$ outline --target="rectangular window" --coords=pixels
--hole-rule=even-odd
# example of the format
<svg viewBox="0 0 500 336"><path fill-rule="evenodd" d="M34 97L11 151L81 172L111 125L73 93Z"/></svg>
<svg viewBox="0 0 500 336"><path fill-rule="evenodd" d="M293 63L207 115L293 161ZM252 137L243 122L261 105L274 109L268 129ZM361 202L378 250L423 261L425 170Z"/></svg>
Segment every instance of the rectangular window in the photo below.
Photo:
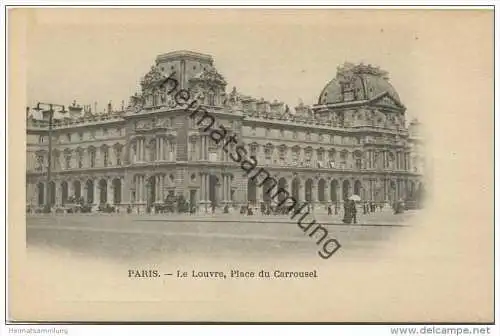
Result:
<svg viewBox="0 0 500 336"><path fill-rule="evenodd" d="M109 155L108 150L105 150L103 153L103 161L104 167L107 167L109 163Z"/></svg>
<svg viewBox="0 0 500 336"><path fill-rule="evenodd" d="M83 154L84 153L80 152L78 154L78 168L83 168Z"/></svg>
<svg viewBox="0 0 500 336"><path fill-rule="evenodd" d="M122 162L121 163L122 150L121 148L117 148L116 151L116 164L119 166L121 166Z"/></svg>
<svg viewBox="0 0 500 336"><path fill-rule="evenodd" d="M195 142L191 142L189 143L190 149L190 156L189 160L196 160L196 144Z"/></svg>
<svg viewBox="0 0 500 336"><path fill-rule="evenodd" d="M71 167L71 157L70 155L66 155L65 158L65 167L66 169L70 169Z"/></svg>
<svg viewBox="0 0 500 336"><path fill-rule="evenodd" d="M90 151L90 167L93 168L95 167L95 164L96 154L93 150L91 153Z"/></svg>
<svg viewBox="0 0 500 336"><path fill-rule="evenodd" d="M176 161L174 160L175 158L174 156L175 152L175 145L174 143L170 143L169 150L169 161Z"/></svg>

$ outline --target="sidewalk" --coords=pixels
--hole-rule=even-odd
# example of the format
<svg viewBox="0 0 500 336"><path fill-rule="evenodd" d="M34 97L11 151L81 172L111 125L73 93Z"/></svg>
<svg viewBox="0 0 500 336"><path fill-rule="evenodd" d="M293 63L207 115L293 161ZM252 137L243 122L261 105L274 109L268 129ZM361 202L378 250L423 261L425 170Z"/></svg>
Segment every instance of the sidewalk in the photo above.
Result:
<svg viewBox="0 0 500 336"><path fill-rule="evenodd" d="M87 217L90 221L92 217L98 217L101 219L108 217L118 220L121 218L134 222L163 222L192 223L258 223L281 224L296 224L300 217L298 216L292 219L291 215L272 215L266 216L259 214L251 216L236 214L237 213L223 214L219 213L213 214L138 214L114 213L89 213L85 214L44 214L30 215L27 217L44 219L43 218L57 217L61 219L65 217L72 218L81 218ZM309 216L309 221L313 218L319 223L323 225L354 226L407 226L404 221L415 213L415 211L408 211L402 214L395 215L391 212L386 212L382 211L364 215L358 213L357 224L346 224L342 222L342 215L329 215L321 213L313 216Z"/></svg>
<svg viewBox="0 0 500 336"><path fill-rule="evenodd" d="M244 216L237 214L206 214L184 215L173 214L167 215L158 214L154 215L149 214L147 215L130 215L134 221L150 221L173 222L213 222L238 223L242 222L247 223L264 223L287 224L296 224L301 216L297 216L293 219L289 216L277 215L263 216L265 215ZM405 219L412 214L395 215L381 212L364 215L359 215L357 219L357 224L343 224L341 215L334 215L330 216L326 214L319 214L309 218L314 218L319 223L326 225L355 226L405 226Z"/></svg>

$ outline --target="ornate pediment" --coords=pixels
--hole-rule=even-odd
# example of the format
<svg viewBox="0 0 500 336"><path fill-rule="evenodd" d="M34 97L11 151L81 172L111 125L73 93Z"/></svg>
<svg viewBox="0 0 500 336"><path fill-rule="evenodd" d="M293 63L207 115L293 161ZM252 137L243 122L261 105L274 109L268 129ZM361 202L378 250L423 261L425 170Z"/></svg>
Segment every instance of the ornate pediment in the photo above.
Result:
<svg viewBox="0 0 500 336"><path fill-rule="evenodd" d="M220 85L225 85L227 84L224 78L221 74L219 74L215 68L211 68L201 72L197 75L192 78L192 80L197 81L203 81Z"/></svg>
<svg viewBox="0 0 500 336"><path fill-rule="evenodd" d="M143 90L152 89L152 88L156 88L165 82L166 77L163 74L160 70L158 66L152 66L150 70L143 78L141 82L141 86Z"/></svg>
<svg viewBox="0 0 500 336"><path fill-rule="evenodd" d="M135 130L141 131L150 130L151 130L153 125L151 121L147 120L139 120L141 121L137 121L135 125Z"/></svg>
<svg viewBox="0 0 500 336"><path fill-rule="evenodd" d="M399 109L404 108L404 106L391 96L389 93L386 92L374 98L371 100L371 104L377 106L386 107L390 107Z"/></svg>

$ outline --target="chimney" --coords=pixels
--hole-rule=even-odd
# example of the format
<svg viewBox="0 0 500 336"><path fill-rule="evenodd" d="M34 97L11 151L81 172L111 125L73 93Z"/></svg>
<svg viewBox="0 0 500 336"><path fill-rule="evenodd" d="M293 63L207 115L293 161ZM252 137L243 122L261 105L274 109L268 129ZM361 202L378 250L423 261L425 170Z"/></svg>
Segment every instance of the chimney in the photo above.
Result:
<svg viewBox="0 0 500 336"><path fill-rule="evenodd" d="M256 110L256 100L253 98L249 98L245 99L242 99L243 110L246 112L251 112Z"/></svg>
<svg viewBox="0 0 500 336"><path fill-rule="evenodd" d="M69 117L73 119L81 117L81 113L83 108L78 104L77 106L76 101L75 102L74 100L72 105L68 106L69 113Z"/></svg>
<svg viewBox="0 0 500 336"><path fill-rule="evenodd" d="M273 114L279 115L283 113L284 111L284 104L283 102L279 102L276 100L274 100L273 103L270 104L270 107Z"/></svg>
<svg viewBox="0 0 500 336"><path fill-rule="evenodd" d="M257 111L260 112L264 112L264 113L269 111L270 110L269 106L269 102L264 100L262 97L261 100L257 102Z"/></svg>
<svg viewBox="0 0 500 336"><path fill-rule="evenodd" d="M111 101L110 101L107 106L107 113L111 113L112 111L112 106Z"/></svg>

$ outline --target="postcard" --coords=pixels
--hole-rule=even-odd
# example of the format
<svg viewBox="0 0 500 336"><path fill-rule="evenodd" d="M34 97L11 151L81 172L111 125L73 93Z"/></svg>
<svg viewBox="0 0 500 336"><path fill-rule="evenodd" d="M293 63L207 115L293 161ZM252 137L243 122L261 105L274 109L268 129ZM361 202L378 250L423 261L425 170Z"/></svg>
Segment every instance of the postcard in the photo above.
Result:
<svg viewBox="0 0 500 336"><path fill-rule="evenodd" d="M8 10L8 146L9 214L7 223L8 317L12 322L211 322L453 323L493 322L494 247L493 200L493 10L475 10L295 8L16 8Z"/></svg>

